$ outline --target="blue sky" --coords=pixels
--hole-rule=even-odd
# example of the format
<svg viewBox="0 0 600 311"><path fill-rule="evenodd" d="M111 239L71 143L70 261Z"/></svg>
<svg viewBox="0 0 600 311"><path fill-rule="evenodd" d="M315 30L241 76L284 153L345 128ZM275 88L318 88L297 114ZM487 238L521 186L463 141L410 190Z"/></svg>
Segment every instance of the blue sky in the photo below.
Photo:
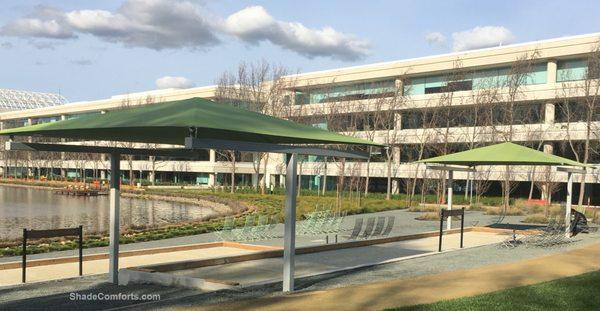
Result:
<svg viewBox="0 0 600 311"><path fill-rule="evenodd" d="M71 101L101 99L117 94L142 91L168 86L212 85L222 72L235 68L240 61L258 61L262 59L301 72L329 69L445 53L460 50L591 33L600 31L600 4L594 1L287 1L192 1L146 0L108 1L5 1L0 1L0 56L2 67L0 87L45 92L59 92ZM165 76L182 77L178 79L164 79L157 87L157 80Z"/></svg>

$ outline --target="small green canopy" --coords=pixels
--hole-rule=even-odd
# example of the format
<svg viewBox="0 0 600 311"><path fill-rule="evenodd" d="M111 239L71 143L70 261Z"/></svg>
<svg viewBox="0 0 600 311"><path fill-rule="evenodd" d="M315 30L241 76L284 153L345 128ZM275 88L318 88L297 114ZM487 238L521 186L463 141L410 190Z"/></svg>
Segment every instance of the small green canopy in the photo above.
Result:
<svg viewBox="0 0 600 311"><path fill-rule="evenodd" d="M282 143L303 144L354 144L379 146L370 141L344 135L246 110L200 98L192 98L184 100L175 101L132 107L111 111L105 114L93 115L67 120L9 129L0 131L0 135L13 135L36 136L93 140L121 141L147 143L158 143L183 145L191 127L196 128L196 137L235 141L254 142L278 144Z"/></svg>
<svg viewBox="0 0 600 311"><path fill-rule="evenodd" d="M575 161L549 154L509 142L489 146L477 148L470 150L431 158L418 161L420 163L434 163L454 165L472 166L483 165L534 165L563 166L578 166L583 167L585 165Z"/></svg>

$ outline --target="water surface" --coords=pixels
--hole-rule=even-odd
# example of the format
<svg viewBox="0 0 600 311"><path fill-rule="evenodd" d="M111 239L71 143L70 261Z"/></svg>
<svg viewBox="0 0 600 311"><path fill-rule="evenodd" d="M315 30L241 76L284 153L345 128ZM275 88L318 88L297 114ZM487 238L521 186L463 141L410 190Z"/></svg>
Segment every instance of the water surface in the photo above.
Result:
<svg viewBox="0 0 600 311"><path fill-rule="evenodd" d="M22 237L22 228L33 229L51 229L83 226L85 234L103 232L107 232L109 224L109 196L85 197L78 197L56 194L48 190L0 185L0 241L16 239ZM123 229L133 226L148 225L163 225L196 220L217 213L212 207L183 203L148 200L121 197L120 206L120 224Z"/></svg>

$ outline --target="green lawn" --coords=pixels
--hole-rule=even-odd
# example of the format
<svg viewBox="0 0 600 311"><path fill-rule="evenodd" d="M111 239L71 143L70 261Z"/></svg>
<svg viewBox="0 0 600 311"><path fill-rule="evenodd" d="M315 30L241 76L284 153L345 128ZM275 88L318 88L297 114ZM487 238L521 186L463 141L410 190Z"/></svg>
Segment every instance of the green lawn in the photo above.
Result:
<svg viewBox="0 0 600 311"><path fill-rule="evenodd" d="M507 310L511 311L532 310L542 310L546 311L557 310L600 310L600 270L590 273L529 286L521 287L470 297L424 305L418 305L394 309L390 310L442 310L446 311L453 310Z"/></svg>

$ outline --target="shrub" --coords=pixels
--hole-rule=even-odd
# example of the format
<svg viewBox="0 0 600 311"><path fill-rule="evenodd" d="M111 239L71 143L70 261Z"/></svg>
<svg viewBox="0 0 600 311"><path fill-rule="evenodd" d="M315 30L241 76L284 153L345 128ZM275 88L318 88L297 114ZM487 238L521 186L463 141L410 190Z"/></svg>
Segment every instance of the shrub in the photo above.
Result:
<svg viewBox="0 0 600 311"><path fill-rule="evenodd" d="M440 208L441 210L440 206L436 205L432 205L426 204L428 205L420 205L411 207L407 210L410 212L439 212Z"/></svg>
<svg viewBox="0 0 600 311"><path fill-rule="evenodd" d="M473 211L486 211L487 209L480 203L475 203L467 207L468 210Z"/></svg>
<svg viewBox="0 0 600 311"><path fill-rule="evenodd" d="M526 223L548 223L548 218L543 214L535 214L533 215L528 216L521 222Z"/></svg>
<svg viewBox="0 0 600 311"><path fill-rule="evenodd" d="M438 221L440 220L440 216L439 213L431 212L427 212L415 218L416 220L431 221Z"/></svg>
<svg viewBox="0 0 600 311"><path fill-rule="evenodd" d="M503 207L489 207L488 209L487 207L485 214L488 215L499 215L514 216L518 216L525 215L523 211L517 208L509 208L509 209L505 211Z"/></svg>

